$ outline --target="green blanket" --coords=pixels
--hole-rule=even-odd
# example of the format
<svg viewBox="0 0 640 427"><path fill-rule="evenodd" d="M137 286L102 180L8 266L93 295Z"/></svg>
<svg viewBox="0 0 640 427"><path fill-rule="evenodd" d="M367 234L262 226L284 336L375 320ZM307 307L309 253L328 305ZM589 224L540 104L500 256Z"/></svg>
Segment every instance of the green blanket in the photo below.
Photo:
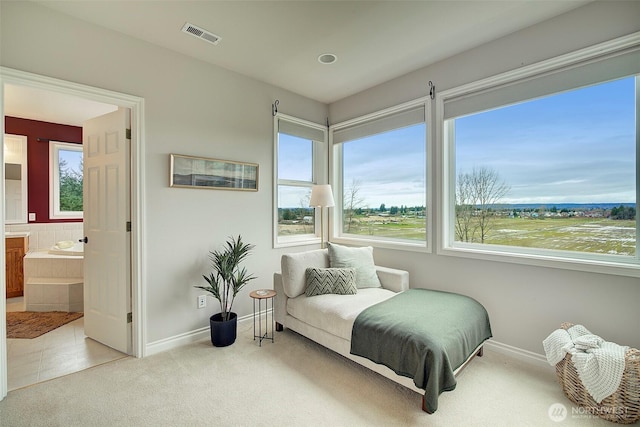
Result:
<svg viewBox="0 0 640 427"><path fill-rule="evenodd" d="M482 305L472 298L453 293L421 289L411 289L364 310L356 319L352 330L351 353L384 365L393 370L396 374L412 378L417 387L425 390L425 407L431 413L436 412L438 396L444 391L450 391L455 388L456 382L453 371L462 365L480 344L492 337L488 314Z"/></svg>

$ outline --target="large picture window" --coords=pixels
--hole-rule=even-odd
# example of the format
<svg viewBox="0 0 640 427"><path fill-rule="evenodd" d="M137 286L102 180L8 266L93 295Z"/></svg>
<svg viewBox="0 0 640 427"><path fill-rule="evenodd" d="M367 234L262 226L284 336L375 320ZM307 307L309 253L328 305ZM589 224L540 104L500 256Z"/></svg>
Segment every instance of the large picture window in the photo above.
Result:
<svg viewBox="0 0 640 427"><path fill-rule="evenodd" d="M427 134L425 101L421 100L393 109L334 126L330 129L333 148L333 181L339 195L336 207L333 240L364 241L368 244L385 245L405 244L423 248L427 247L428 211L426 180L427 160Z"/></svg>
<svg viewBox="0 0 640 427"><path fill-rule="evenodd" d="M327 131L326 127L285 115L279 114L275 116L275 151L276 155L275 176L276 186L274 206L275 229L274 234L275 246L282 246L313 243L320 240L316 228L315 209L309 206L310 195L312 186L326 178L322 165L326 165L322 152L322 146L326 147Z"/></svg>
<svg viewBox="0 0 640 427"><path fill-rule="evenodd" d="M631 49L589 62L580 66L570 63L558 67L558 60L547 68L538 66L537 74L513 81L493 79L485 86L477 85L470 91L463 90L443 95L443 134L446 170L444 249L518 256L521 263L531 259L577 260L605 264L639 264L637 211L638 207L638 84L640 80L640 56L637 50Z"/></svg>
<svg viewBox="0 0 640 427"><path fill-rule="evenodd" d="M50 219L78 219L83 218L83 149L81 144L76 144L51 141L50 146Z"/></svg>

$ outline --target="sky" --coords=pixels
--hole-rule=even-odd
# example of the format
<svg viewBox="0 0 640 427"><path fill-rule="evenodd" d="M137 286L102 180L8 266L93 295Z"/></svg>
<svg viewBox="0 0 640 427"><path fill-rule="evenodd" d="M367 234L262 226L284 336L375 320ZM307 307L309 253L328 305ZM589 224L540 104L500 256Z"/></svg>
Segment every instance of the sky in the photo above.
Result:
<svg viewBox="0 0 640 427"><path fill-rule="evenodd" d="M82 174L82 163L83 151L75 151L63 149L60 149L59 154L59 161L65 161L67 169L72 170L81 174Z"/></svg>
<svg viewBox="0 0 640 427"><path fill-rule="evenodd" d="M634 77L567 92L503 108L456 119L456 172L470 172L474 167L487 166L497 171L502 179L511 189L504 199L504 203L634 203L636 198L636 138Z"/></svg>
<svg viewBox="0 0 640 427"><path fill-rule="evenodd" d="M457 173L470 172L475 167L489 167L497 172L501 180L511 188L502 203L558 203L634 203L636 199L636 169L635 79L632 77L584 88L459 118L455 122L455 160ZM426 125L420 124L344 143L344 186L348 189L354 181L359 183L358 195L364 207L419 206L425 206L425 157L424 152ZM301 164L308 170L311 162L311 142L283 135L279 143L286 145L289 154L279 161L279 173L298 179L309 179L301 172ZM301 206L301 193L281 194L281 206Z"/></svg>

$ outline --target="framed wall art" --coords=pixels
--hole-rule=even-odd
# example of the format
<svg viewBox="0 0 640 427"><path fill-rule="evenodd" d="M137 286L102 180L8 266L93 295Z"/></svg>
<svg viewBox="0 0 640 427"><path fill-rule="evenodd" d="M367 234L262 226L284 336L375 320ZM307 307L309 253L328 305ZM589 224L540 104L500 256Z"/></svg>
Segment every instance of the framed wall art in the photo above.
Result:
<svg viewBox="0 0 640 427"><path fill-rule="evenodd" d="M170 154L170 187L217 189L227 190L258 191L258 164L209 158L198 157L175 154Z"/></svg>

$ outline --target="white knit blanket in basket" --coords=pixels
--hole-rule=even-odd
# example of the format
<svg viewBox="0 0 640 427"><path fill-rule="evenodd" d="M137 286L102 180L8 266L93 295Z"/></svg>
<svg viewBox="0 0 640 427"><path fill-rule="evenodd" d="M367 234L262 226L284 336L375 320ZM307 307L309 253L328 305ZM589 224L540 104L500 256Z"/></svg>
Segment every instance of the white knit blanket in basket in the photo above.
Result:
<svg viewBox="0 0 640 427"><path fill-rule="evenodd" d="M575 325L566 330L558 329L553 332L542 342L548 362L553 366L560 362L567 353L571 354L577 373L585 388L594 399L598 403L615 392L619 387L625 368L625 353L628 347L605 341L597 335L592 335L583 325Z"/></svg>

